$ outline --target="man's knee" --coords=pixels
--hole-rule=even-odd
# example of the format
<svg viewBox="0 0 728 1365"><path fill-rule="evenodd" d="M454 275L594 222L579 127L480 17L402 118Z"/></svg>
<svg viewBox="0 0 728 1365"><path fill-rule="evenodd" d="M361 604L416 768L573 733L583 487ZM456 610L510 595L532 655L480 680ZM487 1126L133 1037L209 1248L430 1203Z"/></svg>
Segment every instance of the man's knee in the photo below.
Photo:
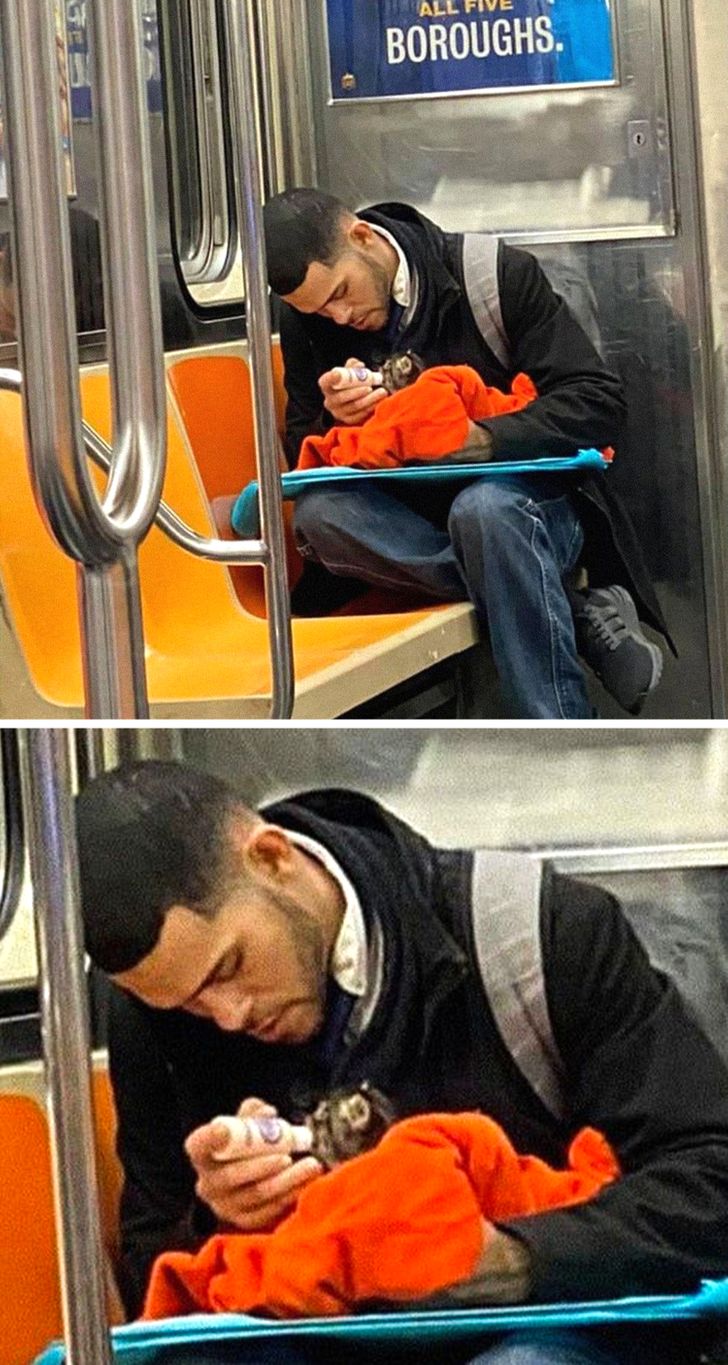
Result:
<svg viewBox="0 0 728 1365"><path fill-rule="evenodd" d="M448 524L451 538L477 528L497 529L521 516L528 498L524 493L509 486L505 486L494 480L485 480L468 486L456 495L451 505Z"/></svg>
<svg viewBox="0 0 728 1365"><path fill-rule="evenodd" d="M308 542L315 534L316 530L322 523L324 516L327 497L323 491L314 489L299 496L295 503L294 516L294 528L296 537Z"/></svg>
<svg viewBox="0 0 728 1365"><path fill-rule="evenodd" d="M317 550L324 549L331 541L336 542L340 532L357 524L357 509L352 504L352 496L344 490L313 489L304 493L296 500L294 515L294 533L297 545L304 553L309 546Z"/></svg>
<svg viewBox="0 0 728 1365"><path fill-rule="evenodd" d="M469 1365L617 1365L617 1360L621 1358L606 1350L588 1336L576 1332L554 1331L529 1333L524 1336L512 1336L472 1359Z"/></svg>
<svg viewBox="0 0 728 1365"><path fill-rule="evenodd" d="M560 1345L543 1340L521 1341L514 1339L487 1350L472 1360L469 1365L586 1365L590 1358L585 1354L569 1354Z"/></svg>
<svg viewBox="0 0 728 1365"><path fill-rule="evenodd" d="M523 516L524 508L528 500L525 494L511 487L503 486L493 479L467 486L454 499L450 509L448 521L448 533L455 548L464 551L472 551L478 546L487 547L490 557L497 553L498 544L510 544Z"/></svg>

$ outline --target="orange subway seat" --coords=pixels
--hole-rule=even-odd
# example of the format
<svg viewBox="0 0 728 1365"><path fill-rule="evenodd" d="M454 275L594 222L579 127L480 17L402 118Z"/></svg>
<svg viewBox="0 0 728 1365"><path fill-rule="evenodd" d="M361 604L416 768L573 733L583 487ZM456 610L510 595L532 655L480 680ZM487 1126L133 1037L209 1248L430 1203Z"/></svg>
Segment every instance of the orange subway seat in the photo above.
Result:
<svg viewBox="0 0 728 1365"><path fill-rule="evenodd" d="M243 609L235 597L226 568L189 556L154 527L141 548L140 558L149 692L152 703L182 704L264 696L271 690L267 622ZM37 693L54 705L80 707L83 701L75 567L56 546L40 519L33 499L25 454L20 398L15 394L0 393L0 476L14 497L0 500L0 569L8 612ZM293 631L297 683L321 675L358 652L368 651L421 625L444 608L427 608L384 615L313 618L294 622ZM210 511L190 445L170 406L168 414L169 459L163 497L200 534L215 534ZM92 372L81 379L85 419L108 440L111 426L108 376Z"/></svg>
<svg viewBox="0 0 728 1365"><path fill-rule="evenodd" d="M0 1333L0 1365L27 1365L49 1342L63 1333L49 1131L45 1110L29 1094L0 1093L0 1299L3 1329ZM116 1117L107 1069L93 1069L93 1086L99 1204L103 1242L112 1272L119 1248L118 1214L121 1185L121 1167L115 1152ZM122 1322L120 1303L111 1299L108 1306L110 1321ZM108 1276L106 1290L115 1293Z"/></svg>
<svg viewBox="0 0 728 1365"><path fill-rule="evenodd" d="M0 1094L0 1297L3 1327L0 1333L0 1365L27 1365L62 1328L61 1304L57 1260L49 1136L45 1114L33 1100L24 1095Z"/></svg>
<svg viewBox="0 0 728 1365"><path fill-rule="evenodd" d="M210 501L218 534L225 539L236 539L229 515L236 496L247 483L257 477L250 365L241 356L213 355L191 355L175 362L168 368L168 383L190 442L207 497ZM231 566L230 575L237 596L245 610L256 616L266 617L263 569L256 566ZM286 502L283 509L286 538L286 555L289 586L293 589L301 576L303 565L293 539L293 505ZM280 346L274 343L272 356L278 434L284 430L286 397L283 381L283 365Z"/></svg>

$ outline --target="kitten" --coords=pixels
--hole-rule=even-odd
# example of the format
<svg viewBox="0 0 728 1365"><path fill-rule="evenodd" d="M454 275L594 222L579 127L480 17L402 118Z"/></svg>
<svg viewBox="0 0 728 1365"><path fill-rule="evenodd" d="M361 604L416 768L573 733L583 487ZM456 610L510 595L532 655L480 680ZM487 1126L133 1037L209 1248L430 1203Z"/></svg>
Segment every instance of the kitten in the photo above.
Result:
<svg viewBox="0 0 728 1365"><path fill-rule="evenodd" d="M312 1154L329 1170L347 1160L375 1147L395 1120L395 1111L389 1100L367 1082L353 1090L343 1089L334 1092L319 1102L306 1121L313 1134Z"/></svg>
<svg viewBox="0 0 728 1365"><path fill-rule="evenodd" d="M424 361L414 351L408 351L392 355L381 364L382 382L387 391L390 395L408 386L416 381L426 368Z"/></svg>
<svg viewBox="0 0 728 1365"><path fill-rule="evenodd" d="M392 355L379 364L377 369L370 369L365 366L337 367L331 372L335 378L337 390L360 384L369 384L371 388L384 388L390 396L415 382L426 368L424 361L415 352L407 351Z"/></svg>

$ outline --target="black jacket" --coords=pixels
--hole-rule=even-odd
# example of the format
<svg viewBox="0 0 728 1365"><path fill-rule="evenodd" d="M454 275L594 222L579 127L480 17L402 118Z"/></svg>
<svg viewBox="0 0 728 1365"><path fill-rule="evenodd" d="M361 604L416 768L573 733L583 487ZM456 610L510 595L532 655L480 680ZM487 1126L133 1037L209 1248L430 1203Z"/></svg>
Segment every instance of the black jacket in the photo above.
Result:
<svg viewBox="0 0 728 1365"><path fill-rule="evenodd" d="M295 464L304 436L325 431L333 419L323 410L318 376L354 355L369 365L380 361L392 350L413 349L429 364L470 364L488 384L507 391L516 372L526 372L541 395L526 410L482 421L493 437L495 459L527 459L547 455L568 456L585 447L618 446L626 415L620 380L609 371L566 304L553 291L536 259L528 253L501 242L499 253L499 282L503 321L510 345L512 367L506 371L483 339L465 294L462 263L462 235L445 233L416 210L396 202L360 212L362 219L386 227L401 245L418 279L418 301L412 321L391 345L381 333L365 333L312 314L304 315L284 303L281 308L280 331L287 394L286 441L289 462ZM584 477L574 491L586 533L584 557L593 587L620 581L632 591L643 619L668 637L666 626L627 512L610 484L609 475Z"/></svg>
<svg viewBox="0 0 728 1365"><path fill-rule="evenodd" d="M439 851L368 798L347 792L313 792L272 807L263 813L277 824L309 834L330 849L357 888L368 922L376 915L385 936L385 972L379 1003L367 1029L352 1047L340 1046L334 1065L323 1063L318 1045L276 1046L220 1030L208 1021L177 1011L155 1011L115 990L110 1017L110 1064L119 1120L119 1150L126 1176L121 1208L123 1293L130 1312L138 1310L152 1258L164 1248L193 1246L213 1229L212 1214L195 1200L192 1171L181 1149L186 1134L219 1112L233 1112L245 1095L259 1094L290 1114L329 1086L367 1078L390 1092L400 1111L482 1109L502 1124L518 1148L562 1164L573 1131L589 1123L604 1131L619 1154L625 1177L587 1204L506 1224L529 1245L534 1262L534 1300L590 1298L691 1289L702 1277L728 1274L728 1078L712 1048L686 1013L673 986L652 969L612 896L553 872L544 882L541 931L547 993L554 1033L569 1079L571 1111L566 1122L556 1122L530 1088L499 1037L482 985L462 908L467 903L472 854Z"/></svg>

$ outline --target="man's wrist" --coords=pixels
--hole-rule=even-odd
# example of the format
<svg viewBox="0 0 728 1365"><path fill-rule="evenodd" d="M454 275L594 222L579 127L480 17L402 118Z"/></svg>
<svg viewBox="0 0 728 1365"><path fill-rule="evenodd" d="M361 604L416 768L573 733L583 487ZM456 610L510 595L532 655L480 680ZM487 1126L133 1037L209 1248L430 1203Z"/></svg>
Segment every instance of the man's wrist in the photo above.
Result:
<svg viewBox="0 0 728 1365"><path fill-rule="evenodd" d="M494 451L494 443L492 433L487 429L479 425L471 420L467 442L465 448L472 458L481 461L489 461Z"/></svg>
<svg viewBox="0 0 728 1365"><path fill-rule="evenodd" d="M447 1292L448 1296L462 1306L477 1306L497 1304L522 1303L529 1297L532 1285L532 1269L531 1254L526 1244L516 1237L499 1230L488 1229L490 1233L478 1263L469 1279L449 1288Z"/></svg>
<svg viewBox="0 0 728 1365"><path fill-rule="evenodd" d="M493 438L489 431L471 420L467 430L466 444L448 456L449 460L459 461L464 464L480 464L492 457L493 453Z"/></svg>

